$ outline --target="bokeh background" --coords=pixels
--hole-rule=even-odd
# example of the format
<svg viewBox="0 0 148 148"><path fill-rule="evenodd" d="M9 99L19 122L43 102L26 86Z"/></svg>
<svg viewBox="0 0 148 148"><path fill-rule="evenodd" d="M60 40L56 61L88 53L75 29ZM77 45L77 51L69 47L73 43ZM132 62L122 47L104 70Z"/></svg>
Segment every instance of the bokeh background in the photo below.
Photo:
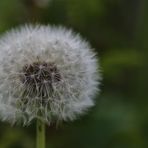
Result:
<svg viewBox="0 0 148 148"><path fill-rule="evenodd" d="M89 111L87 115L78 119L77 121L69 123L64 123L57 127L54 125L47 127L47 148L148 148L148 94L147 86L148 82L148 1L146 0L0 0L0 33L3 33L9 29L25 23L36 23L62 25L69 27L78 32L86 39L89 40L93 48L95 48L99 56L102 69L103 78L101 88L101 94L96 97L96 106ZM36 128L34 123L27 127L16 126L12 127L6 123L0 122L0 148L31 148L35 147L35 136Z"/></svg>

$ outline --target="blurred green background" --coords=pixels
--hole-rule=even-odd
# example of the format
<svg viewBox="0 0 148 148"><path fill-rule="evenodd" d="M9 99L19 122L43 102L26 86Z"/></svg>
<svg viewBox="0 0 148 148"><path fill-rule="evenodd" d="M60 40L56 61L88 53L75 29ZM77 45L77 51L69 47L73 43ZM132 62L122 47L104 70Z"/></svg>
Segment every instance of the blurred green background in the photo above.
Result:
<svg viewBox="0 0 148 148"><path fill-rule="evenodd" d="M0 0L0 33L2 33L13 27L26 23L34 23L53 24L57 25L61 24L74 29L76 32L80 32L91 44L96 50L99 56L102 69L103 79L101 87L101 95L96 97L96 106L89 111L88 115L81 118L76 121L69 123L64 123L57 128L55 125L47 128L47 148L148 148L148 103L147 99L148 69L148 17L148 0ZM11 127L9 124L0 122L0 148L31 148L35 147L35 122L28 127L23 127L19 126Z"/></svg>

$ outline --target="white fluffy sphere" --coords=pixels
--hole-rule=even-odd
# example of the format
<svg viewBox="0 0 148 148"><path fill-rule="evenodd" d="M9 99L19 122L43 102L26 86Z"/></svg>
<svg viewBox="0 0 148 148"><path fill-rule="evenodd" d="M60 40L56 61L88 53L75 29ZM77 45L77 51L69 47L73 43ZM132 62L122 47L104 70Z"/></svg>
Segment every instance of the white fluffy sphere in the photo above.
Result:
<svg viewBox="0 0 148 148"><path fill-rule="evenodd" d="M48 123L60 120L74 120L77 116L86 112L90 107L94 105L94 96L98 90L98 86L100 77L100 73L98 73L98 63L94 52L88 43L81 38L78 34L73 33L73 32L62 27L40 26L36 26L28 25L12 30L1 37L0 42L0 116L1 120L8 121L12 123L16 123L20 122L26 124L30 123L32 119L38 118Z"/></svg>

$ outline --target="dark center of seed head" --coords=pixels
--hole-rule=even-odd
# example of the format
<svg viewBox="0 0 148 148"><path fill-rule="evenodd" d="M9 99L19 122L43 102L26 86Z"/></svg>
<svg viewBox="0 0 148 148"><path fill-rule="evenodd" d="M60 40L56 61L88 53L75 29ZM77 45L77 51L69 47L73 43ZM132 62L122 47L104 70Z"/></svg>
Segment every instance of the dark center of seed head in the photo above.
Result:
<svg viewBox="0 0 148 148"><path fill-rule="evenodd" d="M31 64L27 64L23 67L22 72L23 70L23 76L21 76L21 81L23 84L25 88L25 92L27 96L33 97L33 96L45 98L45 97L49 97L49 95L52 95L53 89L53 84L59 82L61 80L61 76L59 72L59 71L54 63L40 62L35 62Z"/></svg>

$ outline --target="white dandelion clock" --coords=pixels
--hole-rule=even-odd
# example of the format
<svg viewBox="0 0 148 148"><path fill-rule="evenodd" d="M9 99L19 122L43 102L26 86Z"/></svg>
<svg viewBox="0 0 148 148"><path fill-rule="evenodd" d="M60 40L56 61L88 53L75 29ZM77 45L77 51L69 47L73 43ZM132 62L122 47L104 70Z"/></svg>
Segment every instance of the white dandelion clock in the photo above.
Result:
<svg viewBox="0 0 148 148"><path fill-rule="evenodd" d="M14 123L20 122L26 124L36 118L48 123L59 121L74 120L78 116L86 112L90 107L94 105L94 95L98 90L98 86L100 75L98 72L98 64L94 53L88 43L79 36L71 31L61 27L39 26L29 26L25 26L11 31L5 34L0 40L0 119Z"/></svg>

